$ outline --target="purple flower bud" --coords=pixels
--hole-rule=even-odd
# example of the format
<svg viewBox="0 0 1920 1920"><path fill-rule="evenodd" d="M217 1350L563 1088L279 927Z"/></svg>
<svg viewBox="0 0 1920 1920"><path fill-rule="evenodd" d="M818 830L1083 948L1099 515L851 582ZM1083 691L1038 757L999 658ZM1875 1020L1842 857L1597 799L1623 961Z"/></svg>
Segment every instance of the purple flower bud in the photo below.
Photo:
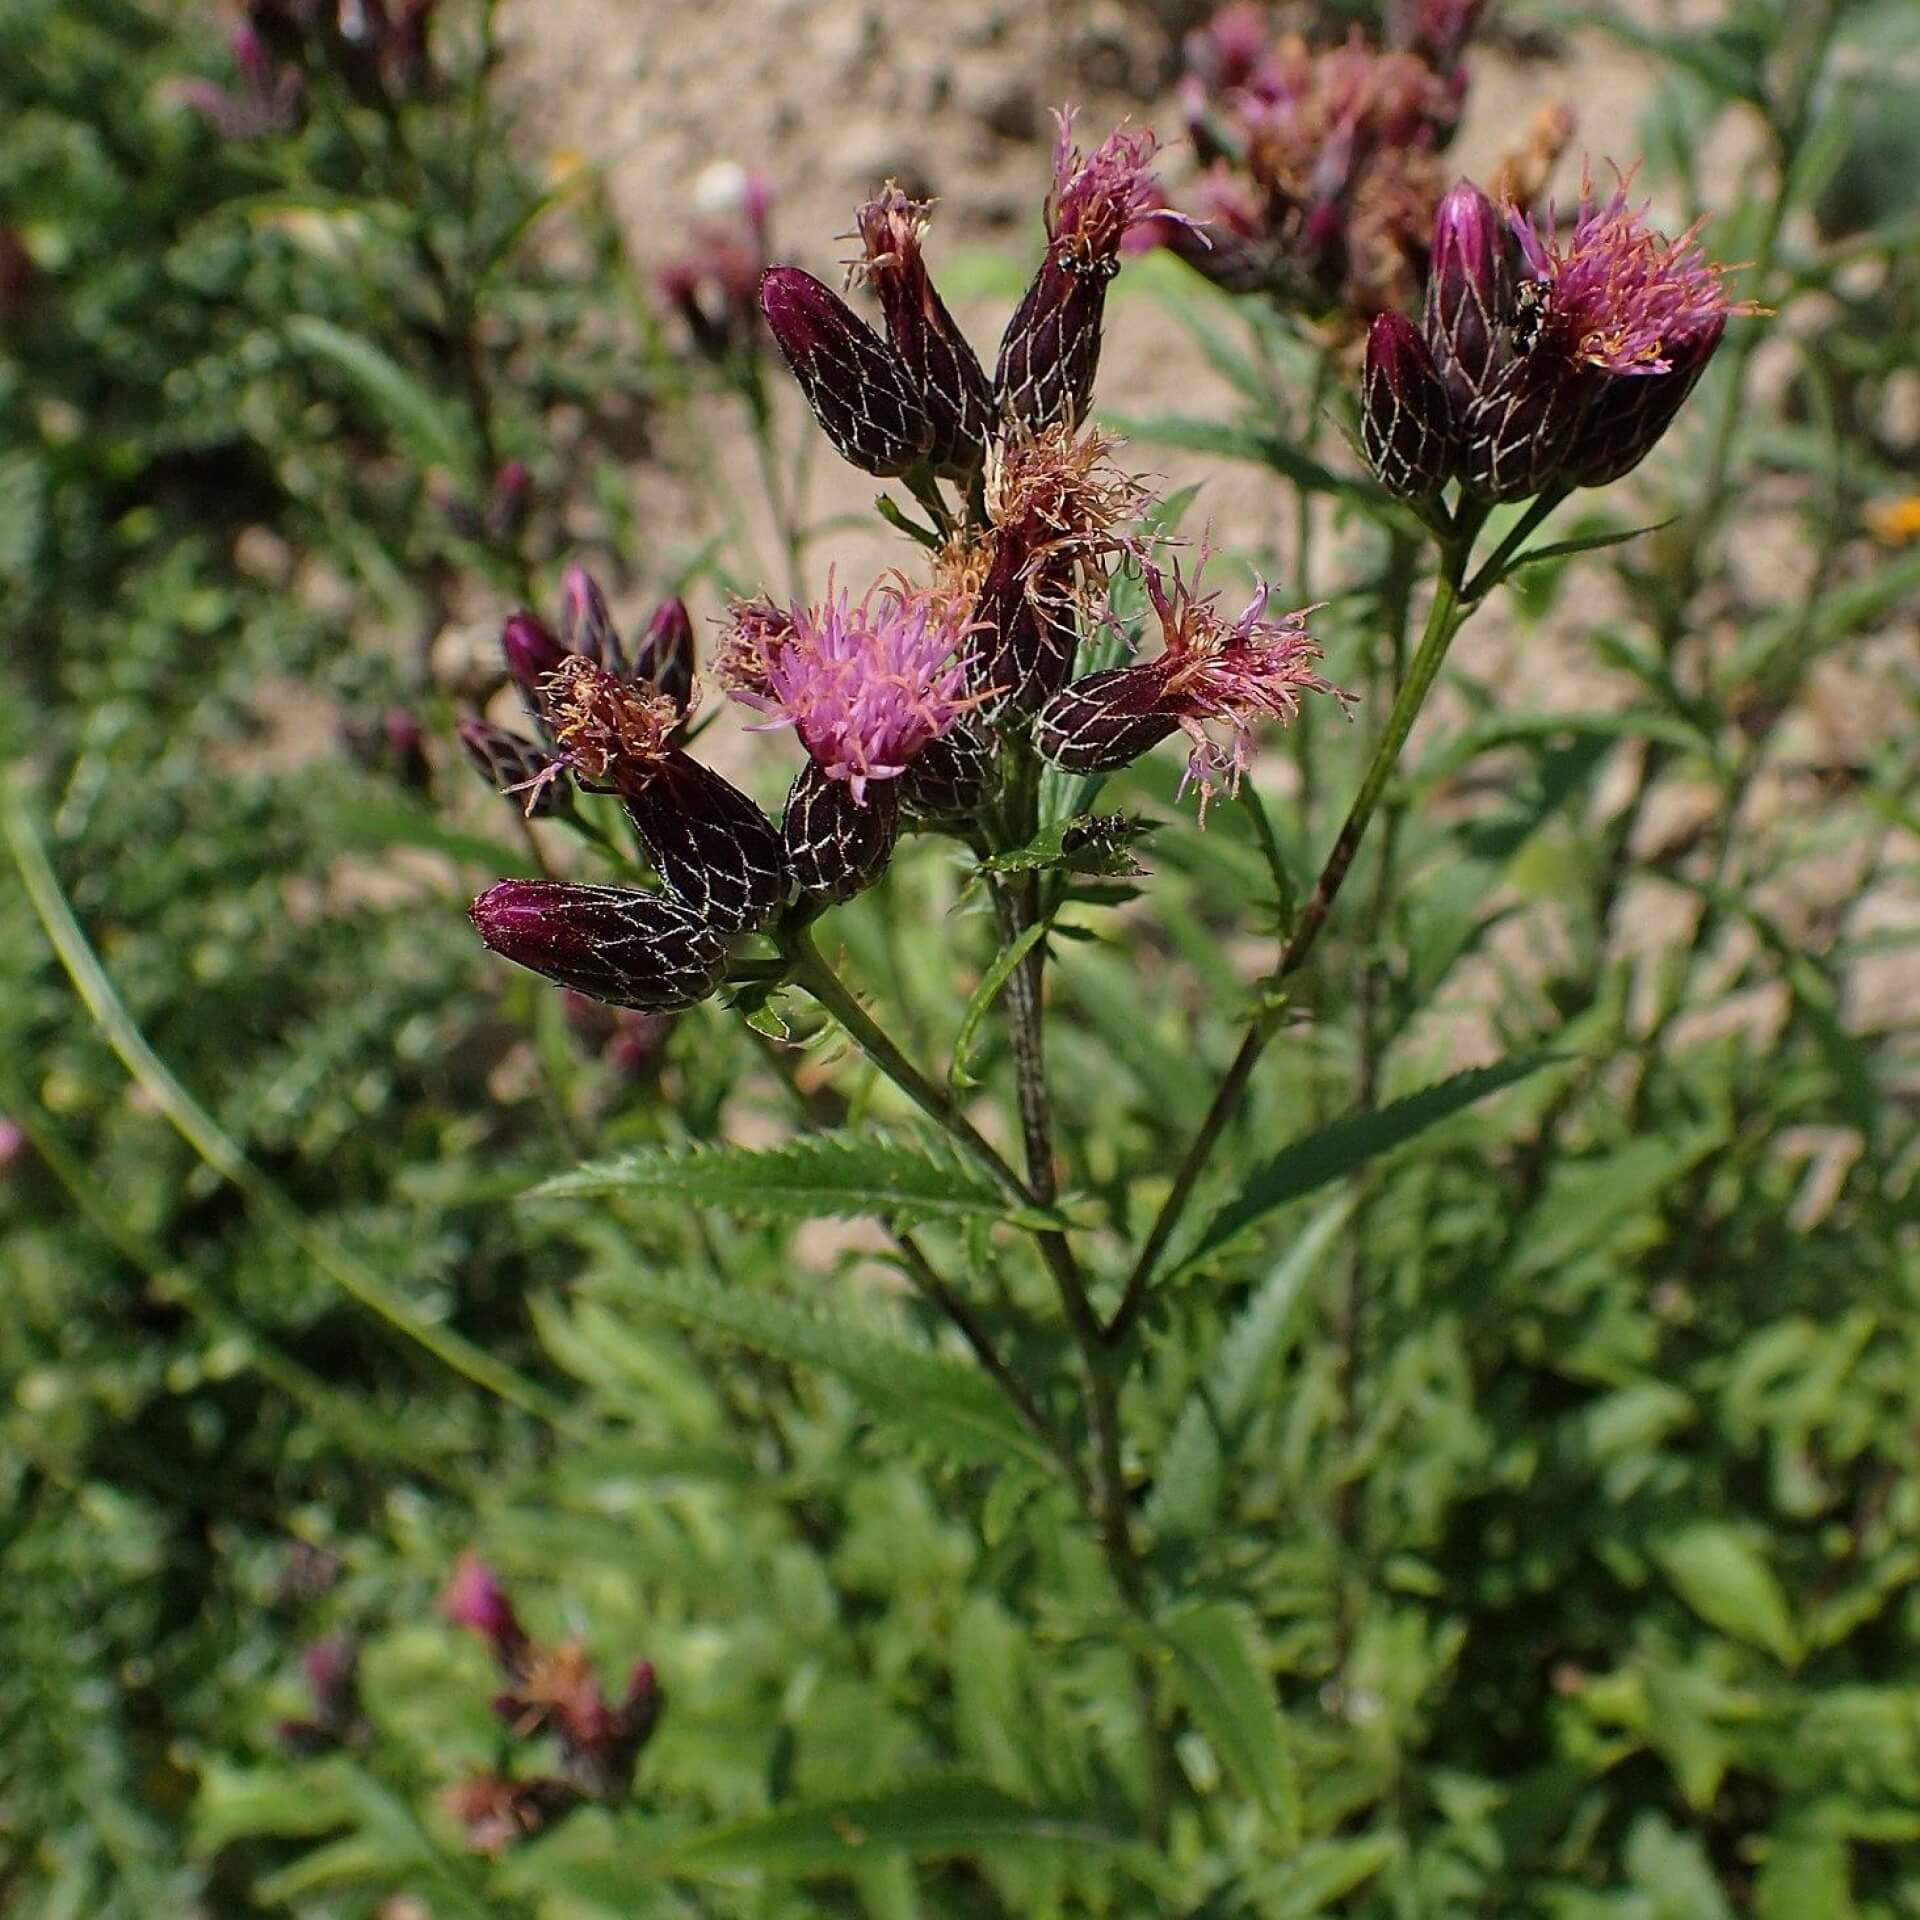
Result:
<svg viewBox="0 0 1920 1920"><path fill-rule="evenodd" d="M928 456L935 472L965 481L982 466L993 425L993 397L983 369L932 283L921 254L931 203L914 201L891 182L883 193L860 208L856 223L866 253L853 270L875 290L884 314L890 340L932 422L933 437Z"/></svg>
<svg viewBox="0 0 1920 1920"><path fill-rule="evenodd" d="M455 732L472 765L495 790L509 797L529 817L540 817L560 811L568 802L568 793L562 781L564 769L554 756L526 737L471 715L460 719Z"/></svg>
<svg viewBox="0 0 1920 1920"><path fill-rule="evenodd" d="M624 888L555 882L510 880L497 883L475 901L470 915L485 944L508 959L591 998L646 1011L665 1011L697 1004L717 987L727 960L727 941L692 910L666 895Z"/></svg>
<svg viewBox="0 0 1920 1920"><path fill-rule="evenodd" d="M684 599L672 595L656 609L636 650L632 673L635 679L648 682L674 702L683 713L689 708L692 697L695 662L695 641L691 620Z"/></svg>
<svg viewBox="0 0 1920 1920"><path fill-rule="evenodd" d="M899 781L901 810L907 817L924 820L950 820L971 818L977 815L993 773L993 755L990 747L962 722L945 735L928 743L911 761Z"/></svg>
<svg viewBox="0 0 1920 1920"><path fill-rule="evenodd" d="M821 427L842 457L861 470L882 477L902 475L926 459L933 444L934 427L900 357L824 284L797 267L773 267L760 282L760 307L779 347Z"/></svg>
<svg viewBox="0 0 1920 1920"><path fill-rule="evenodd" d="M780 836L755 802L721 775L675 749L643 783L621 786L622 804L656 871L672 895L719 935L763 928L784 905L791 885Z"/></svg>
<svg viewBox="0 0 1920 1920"><path fill-rule="evenodd" d="M621 641L598 583L585 568L577 564L570 566L564 578L560 638L564 648L618 674L627 671Z"/></svg>
<svg viewBox="0 0 1920 1920"><path fill-rule="evenodd" d="M1471 489L1498 503L1533 497L1561 475L1581 432L1602 377L1592 371L1570 364L1552 352L1527 352L1508 361L1491 377L1482 395L1469 406L1461 427L1461 477Z"/></svg>
<svg viewBox="0 0 1920 1920"><path fill-rule="evenodd" d="M1403 315L1394 312L1376 317L1368 333L1362 393L1361 432L1365 453L1383 487L1400 498L1417 499L1436 493L1451 476L1454 451L1449 398L1418 330Z"/></svg>
<svg viewBox="0 0 1920 1920"><path fill-rule="evenodd" d="M1716 314L1690 336L1670 338L1666 347L1671 364L1666 372L1609 380L1602 386L1583 424L1565 475L1578 487L1598 487L1621 477L1638 465L1665 433L1708 364L1725 331L1725 316Z"/></svg>
<svg viewBox="0 0 1920 1920"><path fill-rule="evenodd" d="M986 712L1032 713L1070 679L1079 644L1073 558L1030 553L1019 539L1002 530L995 536L993 558L977 604L983 631L972 677Z"/></svg>
<svg viewBox="0 0 1920 1920"><path fill-rule="evenodd" d="M1098 366L1107 285L1119 268L1123 240L1130 228L1152 219L1183 219L1167 210L1149 165L1156 146L1152 132L1117 130L1088 158L1071 144L1071 112L1061 112L1054 158L1055 182L1046 207L1047 252L1002 338L993 387L996 411L1036 430L1059 421L1077 422L1086 415Z"/></svg>
<svg viewBox="0 0 1920 1920"><path fill-rule="evenodd" d="M6 1174L23 1161L28 1145L27 1136L18 1122L7 1116L0 1114L0 1175Z"/></svg>
<svg viewBox="0 0 1920 1920"><path fill-rule="evenodd" d="M1458 415L1481 394L1492 375L1501 348L1500 328L1504 313L1504 243L1499 220L1491 201L1464 178L1449 191L1435 215L1424 318L1427 344Z"/></svg>
<svg viewBox="0 0 1920 1920"><path fill-rule="evenodd" d="M338 1631L307 1647L302 1657L302 1668L313 1703L313 1727L338 1743L363 1731L358 1690L359 1651L351 1636Z"/></svg>
<svg viewBox="0 0 1920 1920"><path fill-rule="evenodd" d="M523 609L510 614L502 629L501 646L508 675L529 699L535 696L542 681L558 670L570 653L535 614Z"/></svg>
<svg viewBox="0 0 1920 1920"><path fill-rule="evenodd" d="M1254 728L1265 719L1292 720L1307 693L1346 697L1313 670L1321 652L1304 628L1309 608L1269 621L1264 614L1269 591L1263 584L1238 618L1229 620L1216 609L1217 595L1198 596L1198 569L1192 583L1147 561L1142 567L1144 583L1162 629L1163 651L1146 661L1089 675L1072 683L1043 709L1036 724L1035 742L1043 757L1071 772L1116 771L1177 729L1185 732L1192 746L1182 787L1199 787L1202 822L1217 776L1233 791L1251 758ZM1206 723L1224 723L1229 737L1224 747L1207 734Z"/></svg>
<svg viewBox="0 0 1920 1920"><path fill-rule="evenodd" d="M503 1668L513 1672L530 1645L502 1583L492 1569L471 1548L461 1553L439 1601L448 1620L471 1631L485 1640ZM510 882L491 890L495 895L516 884Z"/></svg>
<svg viewBox="0 0 1920 1920"><path fill-rule="evenodd" d="M900 828L899 782L891 780L870 785L865 802L857 802L847 781L831 777L816 761L809 759L789 790L782 831L786 862L802 892L832 903L850 898L880 878L892 854Z"/></svg>

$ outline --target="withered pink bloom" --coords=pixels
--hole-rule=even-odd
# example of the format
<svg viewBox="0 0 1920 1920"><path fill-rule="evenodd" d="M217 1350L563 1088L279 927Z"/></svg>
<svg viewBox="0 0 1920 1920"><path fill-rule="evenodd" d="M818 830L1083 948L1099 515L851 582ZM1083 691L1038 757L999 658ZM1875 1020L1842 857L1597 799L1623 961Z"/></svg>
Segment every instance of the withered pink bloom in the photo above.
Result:
<svg viewBox="0 0 1920 1920"><path fill-rule="evenodd" d="M756 731L791 726L822 776L846 784L856 805L866 805L870 783L897 779L921 750L947 732L978 701L967 685L967 641L972 630L967 607L950 597L889 580L877 584L856 604L830 581L827 597L816 607L794 606L783 632L777 617L737 617L721 662L721 673L735 699L769 716Z"/></svg>
<svg viewBox="0 0 1920 1920"><path fill-rule="evenodd" d="M1254 728L1264 719L1292 720L1304 694L1323 693L1345 702L1348 697L1313 670L1322 653L1304 626L1311 608L1270 620L1265 616L1270 590L1262 583L1239 617L1229 620L1216 608L1217 595L1197 592L1205 551L1190 583L1175 564L1169 572L1143 561L1144 582L1162 631L1163 651L1149 660L1089 675L1069 685L1042 709L1034 738L1043 756L1071 772L1116 771L1177 730L1185 733L1192 745L1180 791L1193 784L1200 789L1202 820L1218 779L1234 792L1251 758ZM1209 726L1225 727L1224 745L1208 731Z"/></svg>

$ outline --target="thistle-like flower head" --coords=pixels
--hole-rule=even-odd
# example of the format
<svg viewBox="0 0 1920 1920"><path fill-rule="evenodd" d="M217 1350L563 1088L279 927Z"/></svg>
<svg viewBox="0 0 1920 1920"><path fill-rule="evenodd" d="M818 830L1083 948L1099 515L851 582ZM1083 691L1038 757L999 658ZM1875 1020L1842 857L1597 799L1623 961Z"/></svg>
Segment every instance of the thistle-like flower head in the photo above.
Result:
<svg viewBox="0 0 1920 1920"><path fill-rule="evenodd" d="M570 654L540 682L538 695L543 718L561 755L541 780L552 779L559 768L571 769L586 781L627 792L643 790L674 750L673 736L686 716L677 701L648 684L630 681L581 654Z"/></svg>
<svg viewBox="0 0 1920 1920"><path fill-rule="evenodd" d="M1629 203L1630 177L1624 176L1605 202L1596 201L1590 177L1584 184L1578 217L1564 245L1556 238L1551 212L1544 231L1518 209L1509 209L1509 225L1518 242L1525 267L1517 325L1522 333L1537 324L1537 343L1563 353L1572 362L1617 376L1664 375L1705 336L1717 338L1729 314L1751 309L1728 301L1721 267L1707 259L1698 242L1702 221L1671 240L1646 225L1646 209Z"/></svg>
<svg viewBox="0 0 1920 1920"><path fill-rule="evenodd" d="M1262 582L1244 610L1231 620L1218 610L1217 595L1197 591L1207 555L1204 550L1192 578L1142 559L1144 585L1161 627L1162 651L1149 660L1088 675L1061 690L1039 714L1035 738L1044 756L1071 771L1115 771L1179 729L1192 744L1181 790L1192 784L1200 789L1202 820L1218 779L1234 792L1251 756L1254 728L1265 719L1292 720L1304 695L1315 692L1349 698L1313 670L1321 651L1305 629L1310 607L1270 620L1265 613L1270 591ZM1224 745L1207 732L1208 724L1225 724L1227 739Z"/></svg>
<svg viewBox="0 0 1920 1920"><path fill-rule="evenodd" d="M1070 422L1058 422L1037 432L1013 427L997 442L990 455L986 481L988 516L995 529L1018 539L1029 554L1112 550L1118 543L1113 530L1137 518L1153 496L1145 483L1115 467L1112 456L1118 442L1095 427L1076 434Z"/></svg>
<svg viewBox="0 0 1920 1920"><path fill-rule="evenodd" d="M1204 810L1214 777L1224 772L1230 792L1236 790L1251 756L1254 727L1263 719L1293 720L1303 693L1318 692L1346 698L1312 668L1322 653L1305 628L1313 608L1298 609L1271 621L1265 616L1271 590L1263 581L1238 616L1230 620L1217 609L1218 593L1202 595L1197 591L1207 555L1203 549L1191 583L1182 576L1176 560L1166 573L1150 562L1143 567L1144 583L1161 627L1164 651L1152 665L1159 670L1163 700L1194 744L1181 786L1198 785ZM1203 730L1208 721L1224 723L1230 735L1224 749Z"/></svg>
<svg viewBox="0 0 1920 1920"><path fill-rule="evenodd" d="M1090 155L1083 155L1072 139L1073 110L1056 112L1057 132L1053 158L1054 184L1044 212L1052 255L1071 271L1109 277L1117 270L1122 242L1129 228L1154 217L1171 218L1150 166L1158 144L1151 129L1116 128Z"/></svg>
<svg viewBox="0 0 1920 1920"><path fill-rule="evenodd" d="M760 602L739 610L719 667L735 699L768 715L761 730L791 725L822 774L846 783L856 804L865 804L869 782L897 778L922 748L942 735L978 701L967 689L968 610L947 594L913 589L895 579L878 583L856 604L829 580L828 596L816 607L794 606L784 629Z"/></svg>

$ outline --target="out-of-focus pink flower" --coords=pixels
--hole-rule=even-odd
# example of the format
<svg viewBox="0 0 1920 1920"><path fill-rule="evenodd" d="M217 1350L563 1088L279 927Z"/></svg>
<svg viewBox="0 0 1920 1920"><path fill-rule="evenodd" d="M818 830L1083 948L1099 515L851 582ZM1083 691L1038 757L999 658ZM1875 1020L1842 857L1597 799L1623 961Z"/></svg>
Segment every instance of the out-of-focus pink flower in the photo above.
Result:
<svg viewBox="0 0 1920 1920"><path fill-rule="evenodd" d="M483 1638L503 1668L512 1673L530 1646L505 1589L494 1570L471 1549L462 1552L441 1597L441 1609L448 1619Z"/></svg>

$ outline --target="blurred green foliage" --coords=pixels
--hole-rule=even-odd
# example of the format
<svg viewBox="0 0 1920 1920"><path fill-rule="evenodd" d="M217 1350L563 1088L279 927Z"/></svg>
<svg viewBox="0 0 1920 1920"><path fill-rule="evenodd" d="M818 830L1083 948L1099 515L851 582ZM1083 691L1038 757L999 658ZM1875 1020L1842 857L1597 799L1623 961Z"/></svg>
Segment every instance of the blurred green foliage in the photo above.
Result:
<svg viewBox="0 0 1920 1920"><path fill-rule="evenodd" d="M196 1151L76 997L23 885L0 882L0 1106L28 1135L0 1175L0 1902L30 1915L1123 1915L1885 1920L1920 1915L1920 1234L1912 993L1868 1007L1869 974L1913 969L1912 926L1854 906L1912 889L1920 850L1911 613L1920 567L1863 532L1871 505L1920 491L1914 435L1893 425L1920 333L1906 148L1920 87L1884 56L1901 10L1738 1L1709 29L1631 34L1667 63L1642 139L1664 192L1696 205L1702 130L1724 113L1755 155L1714 250L1753 261L1773 320L1733 341L1631 504L1591 497L1564 533L1673 521L1642 542L1546 561L1515 583L1520 619L1581 649L1594 698L1543 711L1460 666L1449 715L1418 743L1350 894L1154 1300L1122 1406L1150 1604L1121 1609L1073 1488L867 1231L793 1227L851 1212L852 1164L807 1160L785 1198L731 1140L879 1121L911 1162L912 1115L824 1030L769 1051L719 1008L685 1016L637 1074L479 954L459 909L473 882L525 860L504 810L471 811L424 646L465 593L490 614L548 570L566 508L622 545L619 464L687 383L633 311L631 277L591 200L568 206L582 265L561 272L527 238L554 209L501 139L486 11L446 8L440 87L391 111L315 87L304 132L259 151L217 140L165 86L220 54L155 10L6 0L0 11L0 213L34 264L0 319L0 552L10 832L45 854L128 1016L228 1145ZM1068 908L1055 960L1053 1053L1071 1215L1119 1262L1204 1105L1245 1019L1243 947L1310 878L1365 752L1364 730L1294 734L1309 799L1182 820L1160 764L1116 778L1101 801L1154 819L1139 909ZM443 1790L503 1753L486 1658L433 1608L455 1550L472 1541L503 1571L537 1638L581 1637L603 1675L652 1659L670 1698L629 1807L583 1809L495 1863L463 1850ZM825 929L877 1015L923 1059L945 1058L996 943L947 858L919 849ZM1179 309L1240 400L1207 444L1338 498L1344 455L1314 441L1307 345L1155 266L1129 272ZM923 1243L1027 1381L1061 1380L1069 1349L1044 1278L966 1182L907 1164ZM1324 630L1342 684L1383 687L1394 539L1341 503L1342 578ZM359 1640L366 1737L294 1760L302 1646L338 1627ZM512 456L535 467L534 526L495 539L448 515ZM1829 754L1816 676L1838 660L1902 717ZM1799 543L1789 583L1738 564L1750 504ZM955 1049L990 1096L1011 1076L994 1018ZM1415 1108L1471 1052L1513 1072ZM656 1156L707 1148L698 1211ZM390 707L418 714L428 765L388 744ZM509 1399L475 1382L451 1339L509 1369ZM1041 1410L1079 1443L1087 1410L1062 1389ZM558 405L587 410L567 458L548 432ZM1133 421L1135 436L1194 442L1195 422ZM583 1160L616 1172L521 1201Z"/></svg>

